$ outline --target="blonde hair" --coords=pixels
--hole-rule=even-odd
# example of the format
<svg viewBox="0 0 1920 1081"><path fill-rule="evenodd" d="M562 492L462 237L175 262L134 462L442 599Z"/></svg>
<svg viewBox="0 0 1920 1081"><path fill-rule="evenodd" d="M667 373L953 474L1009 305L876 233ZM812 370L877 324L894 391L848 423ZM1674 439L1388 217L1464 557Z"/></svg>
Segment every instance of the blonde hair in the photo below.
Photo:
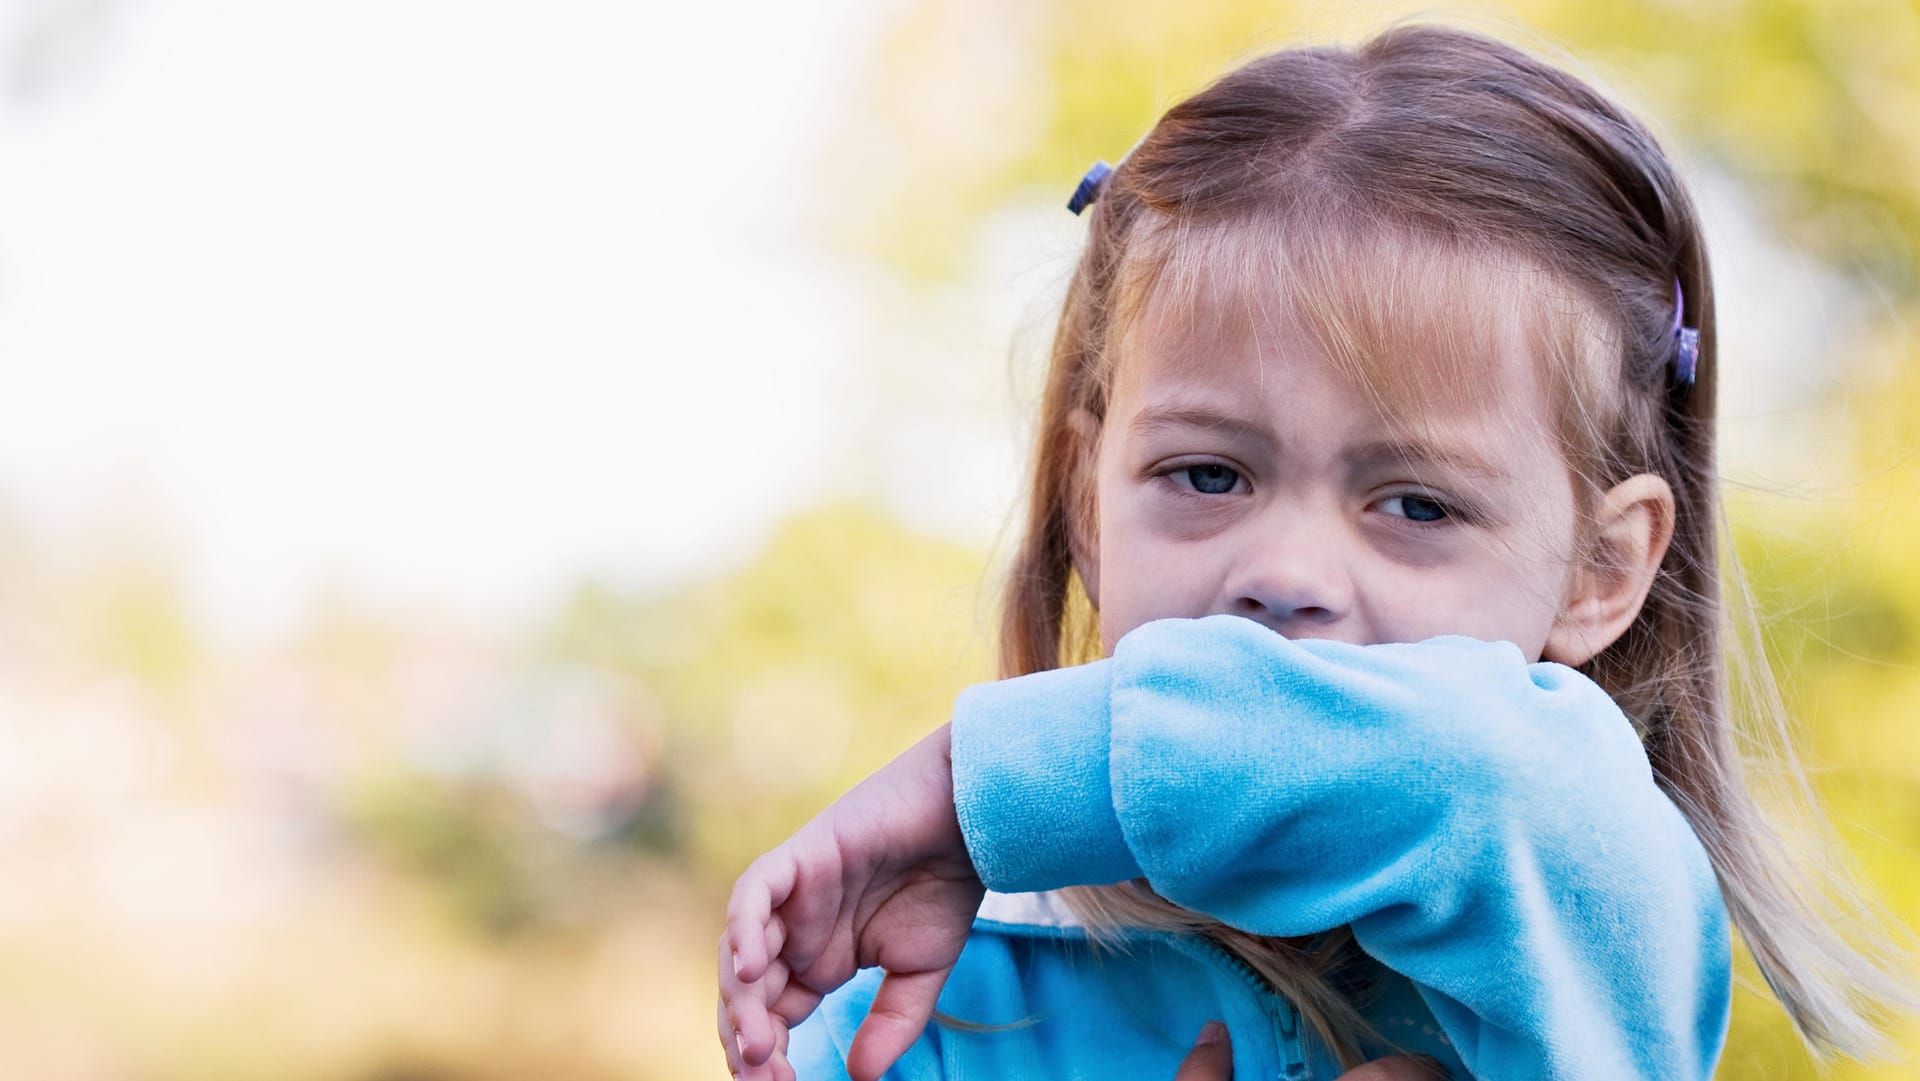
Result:
<svg viewBox="0 0 1920 1081"><path fill-rule="evenodd" d="M1834 930L1841 913L1872 907L1822 863L1834 845L1788 845L1750 793L1729 703L1723 571L1740 599L1737 569L1719 563L1721 516L1714 469L1716 342L1712 284L1697 214L1674 169L1646 129L1585 83L1501 42L1451 28L1397 27L1352 50L1302 47L1255 58L1171 109L1103 183L1056 332L1038 427L1026 526L1003 594L1001 672L1008 678L1096 656L1097 624L1074 567L1074 532L1095 520L1084 415L1103 422L1126 330L1155 291L1190 289L1221 255L1220 237L1235 233L1273 258L1260 272L1275 275L1336 355L1379 379L1395 377L1380 352L1395 323L1435 304L1433 282L1408 271L1393 289L1352 269L1355 258L1379 268L1379 252L1425 252L1443 291L1473 282L1472 268L1519 267L1522 276L1483 280L1480 295L1521 310L1552 393L1561 442L1583 503L1639 472L1664 477L1675 495L1674 535L1638 618L1581 670L1608 691L1639 730L1658 783L1684 814L1708 852L1733 920L1767 982L1813 1051L1865 1057L1883 1050L1884 1008L1917 1001L1895 968L1893 944L1868 927L1869 949L1855 949ZM1264 939L1183 910L1134 883L1069 891L1069 902L1096 932L1135 925L1191 931L1213 939L1289 997L1347 1067L1358 1065L1358 1041L1374 1037L1345 978L1360 954L1346 928L1307 940ZM1691 385L1672 378L1676 287L1685 294L1684 321L1700 331L1696 375ZM1756 648L1744 697L1784 741L1784 714ZM1787 793L1807 823L1819 823L1803 773L1792 765ZM1533 282L1529 305L1498 296L1497 280Z"/></svg>

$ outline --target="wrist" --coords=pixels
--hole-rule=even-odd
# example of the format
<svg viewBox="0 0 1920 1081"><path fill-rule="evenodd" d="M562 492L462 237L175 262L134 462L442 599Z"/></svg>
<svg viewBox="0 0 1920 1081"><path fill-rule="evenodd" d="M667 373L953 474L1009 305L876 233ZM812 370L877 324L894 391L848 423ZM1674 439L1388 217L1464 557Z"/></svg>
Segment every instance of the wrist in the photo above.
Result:
<svg viewBox="0 0 1920 1081"><path fill-rule="evenodd" d="M1101 884L1135 878L1141 873L1121 833L1109 777L1111 662L1106 661L969 687L958 697L948 737L955 807L966 849L984 884L1001 892L1029 892L1069 885Z"/></svg>

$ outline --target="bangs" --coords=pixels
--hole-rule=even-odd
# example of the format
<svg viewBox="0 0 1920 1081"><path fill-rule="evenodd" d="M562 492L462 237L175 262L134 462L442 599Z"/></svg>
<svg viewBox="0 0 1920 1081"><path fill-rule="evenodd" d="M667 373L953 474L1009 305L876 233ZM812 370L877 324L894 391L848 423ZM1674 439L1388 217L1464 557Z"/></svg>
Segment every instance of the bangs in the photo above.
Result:
<svg viewBox="0 0 1920 1081"><path fill-rule="evenodd" d="M1582 464L1580 449L1609 424L1618 392L1619 343L1593 304L1560 276L1498 245L1461 240L1324 208L1304 209L1279 220L1204 224L1166 219L1143 231L1119 280L1115 329L1121 341L1140 330L1147 314L1170 333L1252 335L1257 342L1289 327L1359 386L1393 427L1418 435L1423 417L1484 410L1489 399L1517 400L1529 372L1540 388L1571 464Z"/></svg>

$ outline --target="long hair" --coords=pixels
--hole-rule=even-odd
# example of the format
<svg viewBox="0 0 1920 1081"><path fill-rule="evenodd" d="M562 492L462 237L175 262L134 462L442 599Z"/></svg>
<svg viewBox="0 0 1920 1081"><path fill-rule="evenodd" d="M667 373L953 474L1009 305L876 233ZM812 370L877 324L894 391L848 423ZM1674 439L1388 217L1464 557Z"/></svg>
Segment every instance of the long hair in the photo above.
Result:
<svg viewBox="0 0 1920 1081"><path fill-rule="evenodd" d="M1659 785L1685 815L1710 856L1734 923L1767 982L1815 1053L1865 1056L1883 1049L1879 1006L1913 1002L1884 939L1858 950L1836 934L1836 893L1857 912L1869 907L1856 891L1821 867L1822 850L1795 851L1759 808L1736 742L1723 645L1730 623L1721 583L1739 578L1717 558L1722 521L1714 467L1716 343L1713 289L1698 215L1675 170L1647 129L1585 83L1506 44L1454 29L1407 25L1352 49L1294 48L1254 59L1172 108L1102 184L1056 331L1036 436L1025 528L1003 594L1000 667L1007 678L1096 656L1095 617L1075 568L1075 537L1096 520L1087 417L1103 424L1125 333L1150 296L1192 287L1233 250L1264 253L1243 263L1270 274L1337 353L1378 382L1410 378L1378 351L1409 312L1459 311L1478 319L1516 312L1537 351L1580 507L1628 476L1653 472L1670 484L1676 505L1672 540L1636 621L1583 667L1637 726ZM1180 909L1137 883L1070 891L1069 901L1096 930L1143 924L1205 933L1286 993L1345 1064L1357 1064L1357 1041L1372 1035L1344 978L1359 949L1344 928L1308 941L1261 938ZM1785 752L1785 721L1761 658L1747 668L1760 692L1747 694ZM1700 331L1693 382L1673 379L1676 297L1685 324ZM1817 823L1804 773L1793 766L1789 796ZM1510 297L1499 272L1520 266L1532 294Z"/></svg>

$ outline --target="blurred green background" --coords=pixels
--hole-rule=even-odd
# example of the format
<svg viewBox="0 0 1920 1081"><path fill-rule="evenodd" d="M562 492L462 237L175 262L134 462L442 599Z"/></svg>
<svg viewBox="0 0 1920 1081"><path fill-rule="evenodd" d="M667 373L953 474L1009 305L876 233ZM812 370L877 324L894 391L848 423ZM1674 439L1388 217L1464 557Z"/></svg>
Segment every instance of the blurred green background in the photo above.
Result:
<svg viewBox="0 0 1920 1081"><path fill-rule="evenodd" d="M956 690L991 675L992 604L1045 337L1079 234L1061 204L1093 158L1118 159L1164 108L1244 56L1303 38L1356 40L1413 5L910 0L618 13L596 5L45 3L0 7L6 101L0 135L0 840L0 1077L43 1079L677 1079L726 1076L712 1033L715 944L731 876L839 792L941 720ZM1920 300L1920 7L1907 0L1588 4L1542 0L1436 13L1557 54L1628 101L1672 147L1705 204L1720 278L1729 513L1805 760L1851 857L1899 922L1920 920ZM1781 1014L1745 967L1724 1078L1814 1078ZM1920 1070L1920 1019L1902 1020L1907 1065L1836 1067L1834 1078L1905 1078Z"/></svg>

